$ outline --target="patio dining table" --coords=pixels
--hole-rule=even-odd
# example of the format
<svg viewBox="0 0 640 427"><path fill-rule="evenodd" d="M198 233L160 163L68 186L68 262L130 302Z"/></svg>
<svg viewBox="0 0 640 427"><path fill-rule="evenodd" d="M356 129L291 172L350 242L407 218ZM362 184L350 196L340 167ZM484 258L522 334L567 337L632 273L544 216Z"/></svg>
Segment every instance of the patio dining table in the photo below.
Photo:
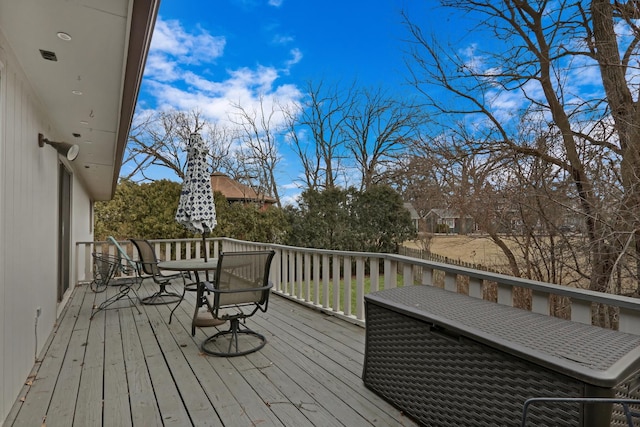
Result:
<svg viewBox="0 0 640 427"><path fill-rule="evenodd" d="M218 262L218 258L212 258L205 260L201 258L189 259L167 261L159 262L157 267L163 270L186 272L193 273L195 278L193 285L186 285L183 292L183 299L187 291L197 292L194 314L192 324L192 335L195 335L195 327L217 326L226 322L212 317L214 316L201 316L199 312L201 307L205 305L204 283L200 278L200 273L205 273L205 280L209 281L209 272L215 272ZM179 302L172 310L169 322L170 324L174 311L178 308Z"/></svg>

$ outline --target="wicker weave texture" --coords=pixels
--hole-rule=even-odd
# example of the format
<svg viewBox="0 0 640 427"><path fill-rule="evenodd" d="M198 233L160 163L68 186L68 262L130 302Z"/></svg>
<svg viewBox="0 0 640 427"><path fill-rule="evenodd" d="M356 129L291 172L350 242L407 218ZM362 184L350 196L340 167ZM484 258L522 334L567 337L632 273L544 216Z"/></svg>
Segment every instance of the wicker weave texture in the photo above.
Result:
<svg viewBox="0 0 640 427"><path fill-rule="evenodd" d="M477 336L479 340L488 335L491 346L500 342L521 357L536 363L547 363L556 367L563 372L568 366L582 367L592 384L603 385L595 374L606 371L628 354L635 352L636 356L635 363L640 370L640 335L634 335L564 320L459 294L430 286L410 286L377 292L369 295L368 299L396 310L408 309L417 312L421 318L436 319L433 323L446 323L448 329L463 329L465 336ZM550 356L555 358L553 363L548 360ZM615 386L617 381L608 386Z"/></svg>
<svg viewBox="0 0 640 427"><path fill-rule="evenodd" d="M423 322L372 304L367 304L367 349L363 378L366 385L403 410L414 419L427 426L510 426L519 425L525 400L531 397L583 397L584 385L580 382L548 370L541 370L538 366L463 338L457 339L429 331ZM583 426L579 405L556 404L532 408L528 417L528 426Z"/></svg>

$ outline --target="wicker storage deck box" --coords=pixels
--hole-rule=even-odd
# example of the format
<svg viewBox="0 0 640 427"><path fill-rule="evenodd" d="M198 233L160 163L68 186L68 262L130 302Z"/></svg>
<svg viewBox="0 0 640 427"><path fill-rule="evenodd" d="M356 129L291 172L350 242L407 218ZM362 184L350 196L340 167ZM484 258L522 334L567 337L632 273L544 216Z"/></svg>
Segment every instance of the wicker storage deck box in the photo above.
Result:
<svg viewBox="0 0 640 427"><path fill-rule="evenodd" d="M628 334L533 313L429 286L411 286L375 292L365 296L366 312L366 341L363 377L365 385L401 409L413 419L427 426L520 426L524 401L534 397L557 397L561 398L598 397L638 398L640 359L640 336ZM573 403L533 404L528 412L527 426L592 426L627 425L619 405L603 404L581 404Z"/></svg>

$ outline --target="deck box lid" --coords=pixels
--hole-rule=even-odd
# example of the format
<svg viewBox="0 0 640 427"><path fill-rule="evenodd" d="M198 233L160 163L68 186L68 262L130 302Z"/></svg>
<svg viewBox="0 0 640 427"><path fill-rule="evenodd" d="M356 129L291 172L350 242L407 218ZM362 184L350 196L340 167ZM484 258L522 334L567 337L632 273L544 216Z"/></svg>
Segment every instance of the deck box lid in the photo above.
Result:
<svg viewBox="0 0 640 427"><path fill-rule="evenodd" d="M417 285L375 292L365 296L365 304L375 304L388 309L423 321L433 330L461 340L469 339L529 361L594 386L614 387L640 370L640 336L556 318L456 293L431 286Z"/></svg>

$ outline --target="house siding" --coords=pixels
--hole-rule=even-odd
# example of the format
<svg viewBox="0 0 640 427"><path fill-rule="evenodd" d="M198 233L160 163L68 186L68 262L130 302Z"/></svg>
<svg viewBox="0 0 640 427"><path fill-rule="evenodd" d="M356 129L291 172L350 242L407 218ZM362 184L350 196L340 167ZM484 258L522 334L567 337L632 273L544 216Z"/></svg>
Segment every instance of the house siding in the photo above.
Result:
<svg viewBox="0 0 640 427"><path fill-rule="evenodd" d="M5 418L33 366L36 356L41 350L51 332L65 301L57 302L58 258L57 242L58 236L58 175L60 159L56 151L47 147L40 148L37 143L38 132L43 132L55 139L56 133L39 102L36 94L27 80L0 29L0 126L0 379L0 426ZM92 240L88 223L89 211L89 199L81 184L73 177L72 192L72 212L71 241ZM75 268L71 265L71 281L67 295L75 283ZM41 315L36 324L36 307L41 307ZM75 260L72 247L72 265Z"/></svg>

